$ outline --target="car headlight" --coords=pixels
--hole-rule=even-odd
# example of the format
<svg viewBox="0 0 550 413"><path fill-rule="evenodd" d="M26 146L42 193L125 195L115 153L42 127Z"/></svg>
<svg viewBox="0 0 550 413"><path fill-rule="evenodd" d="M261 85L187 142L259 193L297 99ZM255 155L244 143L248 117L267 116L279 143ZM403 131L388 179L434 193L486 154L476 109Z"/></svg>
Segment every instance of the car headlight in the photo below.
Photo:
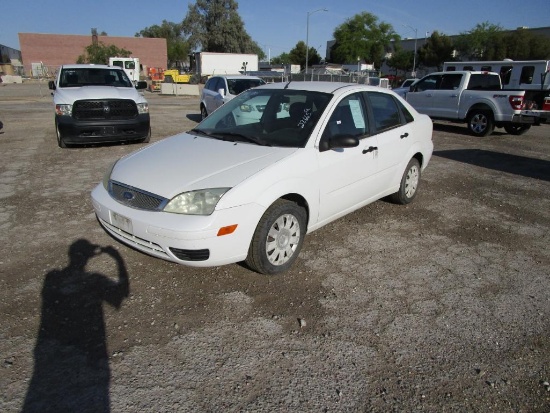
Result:
<svg viewBox="0 0 550 413"><path fill-rule="evenodd" d="M214 210L219 200L230 188L212 188L187 192L178 195L171 199L164 208L165 213L166 212L190 215L210 215Z"/></svg>
<svg viewBox="0 0 550 413"><path fill-rule="evenodd" d="M146 102L144 103L137 103L138 113L140 114L144 114L149 113L148 103Z"/></svg>
<svg viewBox="0 0 550 413"><path fill-rule="evenodd" d="M118 160L116 161L115 161L109 166L104 175L102 183L103 183L103 187L108 191L109 191L109 182L111 174Z"/></svg>
<svg viewBox="0 0 550 413"><path fill-rule="evenodd" d="M72 105L66 104L56 104L55 107L55 111L57 115L62 116L71 116L72 110Z"/></svg>

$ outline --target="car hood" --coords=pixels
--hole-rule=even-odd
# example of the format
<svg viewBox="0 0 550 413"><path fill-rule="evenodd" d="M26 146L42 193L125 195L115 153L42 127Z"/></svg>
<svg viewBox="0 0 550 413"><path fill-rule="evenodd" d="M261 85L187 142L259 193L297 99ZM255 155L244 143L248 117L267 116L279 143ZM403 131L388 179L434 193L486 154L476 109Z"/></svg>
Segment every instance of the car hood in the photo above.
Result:
<svg viewBox="0 0 550 413"><path fill-rule="evenodd" d="M57 88L54 94L54 102L57 104L73 104L76 100L97 99L130 99L138 102L146 102L145 98L134 88L130 87L96 86L82 86L84 87L66 88Z"/></svg>
<svg viewBox="0 0 550 413"><path fill-rule="evenodd" d="M239 142L230 142L195 136L185 132L159 142L120 159L110 175L112 180L170 199L176 195L186 191L209 188L233 187L267 167L294 153L296 148L269 147Z"/></svg>

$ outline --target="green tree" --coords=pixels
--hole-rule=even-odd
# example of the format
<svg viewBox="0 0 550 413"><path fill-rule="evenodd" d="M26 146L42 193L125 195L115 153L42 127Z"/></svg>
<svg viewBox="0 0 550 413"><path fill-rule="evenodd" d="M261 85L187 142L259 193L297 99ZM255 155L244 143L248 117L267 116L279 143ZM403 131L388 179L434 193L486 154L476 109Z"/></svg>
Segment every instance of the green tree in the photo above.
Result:
<svg viewBox="0 0 550 413"><path fill-rule="evenodd" d="M504 41L505 35L501 26L484 22L476 25L471 31L463 32L454 40L454 46L462 60L500 60L506 57L506 42Z"/></svg>
<svg viewBox="0 0 550 413"><path fill-rule="evenodd" d="M183 33L183 29L182 25L164 20L161 25L154 25L146 28L135 34L135 37L156 38L162 38L166 39L167 45L167 56L168 58L167 67L171 67L178 66L178 63L186 62L191 49L189 43Z"/></svg>
<svg viewBox="0 0 550 413"><path fill-rule="evenodd" d="M185 34L189 35L188 40L192 49L196 50L200 47L204 51L211 52L234 53L251 53L258 54L260 59L265 58L265 54L256 42L253 41L249 34L245 30L243 21L238 13L238 3L234 0L198 0L194 3L188 4L188 12L182 23L183 30Z"/></svg>
<svg viewBox="0 0 550 413"><path fill-rule="evenodd" d="M114 45L106 45L101 42L97 42L97 44L92 44L86 47L84 54L80 55L77 59L76 63L84 63L107 64L109 63L109 57L131 57L132 52L127 50L123 48L119 48Z"/></svg>
<svg viewBox="0 0 550 413"><path fill-rule="evenodd" d="M356 62L359 57L366 62L371 62L377 67L381 67L387 51L391 49L392 40L396 42L400 41L400 37L393 29L392 25L384 22L379 22L377 17L370 13L366 12L362 12L347 20L335 29L334 34L335 43L331 49L331 61L338 63L345 63Z"/></svg>
<svg viewBox="0 0 550 413"><path fill-rule="evenodd" d="M413 70L414 58L414 51L409 51L403 50L399 44L396 44L396 50L393 52L391 57L386 60L386 64L391 68L395 69L395 73L397 76L397 71L401 70L405 72Z"/></svg>
<svg viewBox="0 0 550 413"><path fill-rule="evenodd" d="M444 35L434 31L423 46L418 51L419 60L424 66L431 67L437 67L439 71L442 70L443 62L452 60L454 48L450 38Z"/></svg>
<svg viewBox="0 0 550 413"><path fill-rule="evenodd" d="M291 59L289 53L285 52L284 52L277 56L271 58L271 63L274 64L287 64L291 63ZM304 60L305 62L305 58L304 56Z"/></svg>
<svg viewBox="0 0 550 413"><path fill-rule="evenodd" d="M296 45L288 54L289 62L293 64L299 64L302 69L305 68L306 56L306 45L304 41L299 41ZM316 49L310 46L308 53L308 66L311 66L317 64L322 60Z"/></svg>
<svg viewBox="0 0 550 413"><path fill-rule="evenodd" d="M550 59L550 39L540 35L536 35L524 29L518 29L507 34L504 41L506 45L506 54L504 57L516 60L543 60Z"/></svg>

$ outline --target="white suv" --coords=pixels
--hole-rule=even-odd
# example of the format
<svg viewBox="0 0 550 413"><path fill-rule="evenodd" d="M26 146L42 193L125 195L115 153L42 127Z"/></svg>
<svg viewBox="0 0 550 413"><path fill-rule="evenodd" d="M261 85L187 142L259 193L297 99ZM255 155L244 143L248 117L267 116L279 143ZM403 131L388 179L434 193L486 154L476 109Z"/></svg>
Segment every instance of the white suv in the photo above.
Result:
<svg viewBox="0 0 550 413"><path fill-rule="evenodd" d="M226 75L222 76L212 76L206 83L201 94L200 110L202 119L206 118L210 114L219 107L233 98L245 90L265 84L265 81L258 77L242 75Z"/></svg>

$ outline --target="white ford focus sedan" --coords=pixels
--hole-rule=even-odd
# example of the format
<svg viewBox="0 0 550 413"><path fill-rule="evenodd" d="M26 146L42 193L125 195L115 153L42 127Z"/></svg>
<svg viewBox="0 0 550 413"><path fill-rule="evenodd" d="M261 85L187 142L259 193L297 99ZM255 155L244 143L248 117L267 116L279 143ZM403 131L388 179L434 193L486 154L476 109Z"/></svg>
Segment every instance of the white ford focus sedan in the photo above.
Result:
<svg viewBox="0 0 550 413"><path fill-rule="evenodd" d="M150 255L190 266L215 266L243 261L252 269L262 274L276 274L287 270L298 257L305 235L355 210L384 197L401 204L409 204L417 194L421 173L429 162L433 151L432 122L429 117L418 113L405 101L389 90L364 85L323 82L290 82L261 86L244 92L215 111L192 130L163 140L121 158L107 172L103 181L92 192L93 205L99 222L116 239Z"/></svg>

